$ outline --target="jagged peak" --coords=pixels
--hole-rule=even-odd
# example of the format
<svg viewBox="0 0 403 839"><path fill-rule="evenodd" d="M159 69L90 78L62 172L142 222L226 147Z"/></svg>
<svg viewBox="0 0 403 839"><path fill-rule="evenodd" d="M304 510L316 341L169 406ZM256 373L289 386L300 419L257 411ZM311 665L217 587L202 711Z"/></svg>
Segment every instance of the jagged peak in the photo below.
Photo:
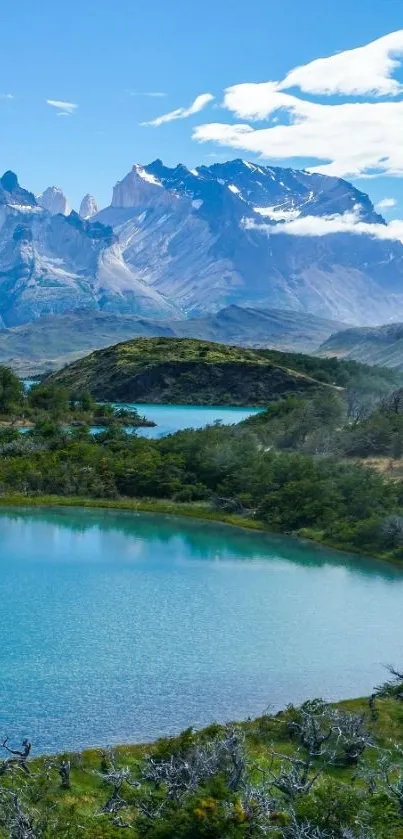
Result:
<svg viewBox="0 0 403 839"><path fill-rule="evenodd" d="M140 206L144 208L157 202L168 202L173 199L164 188L160 178L152 171L150 166L145 167L137 163L123 179L116 184L113 191L112 206L124 208L135 207Z"/></svg>
<svg viewBox="0 0 403 839"><path fill-rule="evenodd" d="M28 207L37 207L37 202L34 194L25 189L20 186L17 175L12 170L7 170L0 179L0 203L4 204L17 205Z"/></svg>
<svg viewBox="0 0 403 839"><path fill-rule="evenodd" d="M98 206L96 201L94 197L88 193L87 193L82 200L80 206L79 214L83 219L87 220L91 218L98 213Z"/></svg>
<svg viewBox="0 0 403 839"><path fill-rule="evenodd" d="M53 185L55 186L49 186L41 195L37 196L37 200L40 206L47 210L52 215L61 214L68 215L69 211L68 202L64 193L60 186Z"/></svg>
<svg viewBox="0 0 403 839"><path fill-rule="evenodd" d="M0 180L2 186L4 190L11 193L15 191L19 186L18 178L16 174L11 170L7 170L3 175Z"/></svg>

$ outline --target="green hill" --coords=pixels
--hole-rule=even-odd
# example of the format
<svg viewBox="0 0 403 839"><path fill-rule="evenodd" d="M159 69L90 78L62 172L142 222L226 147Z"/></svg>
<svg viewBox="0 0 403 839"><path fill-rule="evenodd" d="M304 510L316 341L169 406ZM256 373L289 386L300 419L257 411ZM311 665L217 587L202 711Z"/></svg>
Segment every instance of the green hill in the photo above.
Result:
<svg viewBox="0 0 403 839"><path fill-rule="evenodd" d="M47 315L33 322L12 328L0 330L0 363L11 367L21 376L39 375L57 370L90 352L107 347L115 343L142 337L161 337L192 338L254 348L274 347L280 350L308 352L313 352L333 333L339 331L343 324L297 312L243 308L231 305L214 314L187 320L158 321L129 314L118 314L88 310L75 311L61 315Z"/></svg>
<svg viewBox="0 0 403 839"><path fill-rule="evenodd" d="M263 350L246 349L190 339L162 338L136 339L94 352L49 377L49 381L80 391L89 391L99 400L194 404L262 405L292 393L303 394L328 385L315 379L315 370L321 371L326 361L318 359L309 360L313 367L309 375L303 370L292 369L289 364L295 356ZM295 355L296 362L301 366L301 357Z"/></svg>

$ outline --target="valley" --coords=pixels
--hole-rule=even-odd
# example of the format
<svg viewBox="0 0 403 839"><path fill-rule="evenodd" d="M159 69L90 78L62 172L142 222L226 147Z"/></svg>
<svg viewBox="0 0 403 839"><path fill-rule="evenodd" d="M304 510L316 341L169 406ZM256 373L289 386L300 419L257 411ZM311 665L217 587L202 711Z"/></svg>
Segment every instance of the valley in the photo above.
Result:
<svg viewBox="0 0 403 839"><path fill-rule="evenodd" d="M300 0L189 4L181 0L16 3L3 0L0 60L0 595L0 839L403 839L403 150L403 53L402 0L384 2Z"/></svg>

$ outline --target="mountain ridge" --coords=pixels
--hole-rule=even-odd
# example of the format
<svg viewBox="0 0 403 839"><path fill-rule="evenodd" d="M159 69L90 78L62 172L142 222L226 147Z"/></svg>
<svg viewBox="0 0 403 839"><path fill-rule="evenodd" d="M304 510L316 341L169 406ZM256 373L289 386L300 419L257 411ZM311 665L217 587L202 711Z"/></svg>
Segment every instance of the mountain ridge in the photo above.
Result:
<svg viewBox="0 0 403 839"><path fill-rule="evenodd" d="M330 357L335 356L342 359L350 359L376 366L389 367L399 370L403 370L403 323L392 323L374 327L355 327L339 331L329 336L314 353L322 357Z"/></svg>
<svg viewBox="0 0 403 839"><path fill-rule="evenodd" d="M182 164L169 168L158 159L147 165L135 164L127 175L115 185L111 205L95 213L95 201L87 194L81 214L53 212L67 201L59 188L51 188L47 210L29 191L20 186L16 175L8 170L0 180L0 327L16 326L44 316L87 308L159 319L201 317L234 305L242 308L291 310L349 324L373 324L403 315L403 244L392 241L383 241L367 234L341 233L323 236L287 236L285 223L292 218L307 216L330 217L353 213L368 225L386 225L385 220L376 212L369 197L344 180L293 169L258 165L238 159L190 170Z"/></svg>
<svg viewBox="0 0 403 839"><path fill-rule="evenodd" d="M192 320L153 320L134 315L126 315L88 310L53 316L46 316L32 323L0 331L0 363L10 366L19 374L27 377L58 369L88 352L106 347L115 343L137 337L190 337L253 348L264 347L287 351L314 352L331 333L339 331L343 324L297 313L277 310L265 311L241 309L235 306L230 306L214 315Z"/></svg>
<svg viewBox="0 0 403 839"><path fill-rule="evenodd" d="M227 163L189 169L181 164L170 169L159 160L143 167L136 165L115 188L111 205L98 213L99 220L112 226L119 236L125 260L166 297L173 297L187 316L196 317L208 310L213 312L233 303L245 307L291 309L351 323L376 323L381 317L386 321L403 309L403 246L398 242L383 242L370 236L345 233L314 237L288 236L281 232L281 225L291 215L342 215L353 212L368 224L387 224L375 210L369 197L344 180L291 169L259 166L238 159ZM264 227L263 214L276 228L276 235L270 235L270 227Z"/></svg>

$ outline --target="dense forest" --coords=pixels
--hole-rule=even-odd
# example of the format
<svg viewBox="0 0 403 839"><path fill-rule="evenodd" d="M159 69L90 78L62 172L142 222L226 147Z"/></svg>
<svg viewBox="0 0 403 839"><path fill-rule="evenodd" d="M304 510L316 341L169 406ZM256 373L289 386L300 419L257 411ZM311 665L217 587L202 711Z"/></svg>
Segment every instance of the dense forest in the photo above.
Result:
<svg viewBox="0 0 403 839"><path fill-rule="evenodd" d="M283 712L240 724L212 725L199 733L190 728L174 739L162 739L149 746L130 746L37 758L28 738L18 747L7 739L1 743L0 776L0 836L9 839L124 839L249 839L266 836L280 839L399 839L403 833L403 674L392 670L390 680L376 689L369 700L354 700L332 706L317 698L297 707L290 706Z"/></svg>
<svg viewBox="0 0 403 839"><path fill-rule="evenodd" d="M304 535L342 548L403 559L403 481L386 467L391 463L398 463L403 450L403 390L379 391L377 374L364 378L358 364L358 374L343 391L331 387L305 396L293 395L274 402L265 411L236 426L215 425L199 431L186 430L156 441L127 433L118 414L109 405L95 406L89 393L73 393L48 381L34 387L26 397L20 381L3 367L0 376L0 409L7 424L0 428L0 495L6 498L17 494L27 500L46 495L99 499L104 503L128 499L166 499L178 504L190 504L196 513L235 516L245 524L265 526L276 531ZM32 426L23 435L13 422L30 415ZM386 466L381 472L369 466L375 456ZM94 421L104 429L95 436L89 427ZM129 422L123 411L123 424Z"/></svg>

